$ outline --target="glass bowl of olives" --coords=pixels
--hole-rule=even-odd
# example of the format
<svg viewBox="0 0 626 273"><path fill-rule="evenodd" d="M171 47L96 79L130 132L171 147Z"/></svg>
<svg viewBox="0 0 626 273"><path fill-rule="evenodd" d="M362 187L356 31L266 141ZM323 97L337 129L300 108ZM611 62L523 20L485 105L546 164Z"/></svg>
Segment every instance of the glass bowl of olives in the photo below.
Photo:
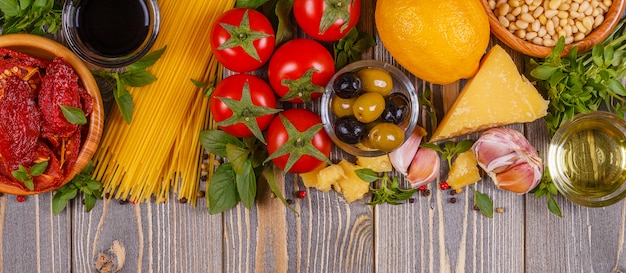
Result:
<svg viewBox="0 0 626 273"><path fill-rule="evenodd" d="M321 101L320 112L325 130L336 145L345 152L357 156L373 157L386 154L398 148L404 143L416 126L420 112L418 98L415 88L407 76L397 68L385 62L374 60L362 60L350 64L337 71L327 85Z"/></svg>

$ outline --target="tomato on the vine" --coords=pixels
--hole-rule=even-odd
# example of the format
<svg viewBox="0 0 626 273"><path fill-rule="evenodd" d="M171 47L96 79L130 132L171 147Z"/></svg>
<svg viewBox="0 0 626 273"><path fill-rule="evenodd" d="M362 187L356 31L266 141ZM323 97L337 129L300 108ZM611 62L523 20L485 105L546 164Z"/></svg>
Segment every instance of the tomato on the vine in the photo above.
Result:
<svg viewBox="0 0 626 273"><path fill-rule="evenodd" d="M307 34L315 39L330 42L339 40L345 36L358 22L360 15L361 5L360 0L294 0L293 7L293 13L298 24L303 30Z"/></svg>
<svg viewBox="0 0 626 273"><path fill-rule="evenodd" d="M267 133L267 149L269 156L267 160L271 160L275 165L284 170L291 173L303 173L312 171L322 165L331 163L329 157L332 147L332 142L324 129L319 116L315 113L309 110L298 108L291 108L280 113L276 116L268 128Z"/></svg>
<svg viewBox="0 0 626 273"><path fill-rule="evenodd" d="M219 128L227 133L240 138L253 136L265 143L262 131L266 129L275 116L280 110L276 109L276 98L274 93L265 81L255 76L247 74L235 74L224 79L218 84L212 94L209 105L211 113Z"/></svg>
<svg viewBox="0 0 626 273"><path fill-rule="evenodd" d="M211 28L210 39L211 50L222 65L228 69L238 72L247 72L255 70L264 65L270 58L274 50L275 44L275 32L269 20L260 12L253 9L243 8L236 8L225 12L214 22Z"/></svg>
<svg viewBox="0 0 626 273"><path fill-rule="evenodd" d="M326 85L335 72L335 67L333 58L329 51L322 45L318 42L310 39L298 38L287 42L277 49L269 62L268 69L268 79L270 84L276 93L280 96L282 101L287 101L297 103L309 103L313 100L320 97L325 90Z"/></svg>

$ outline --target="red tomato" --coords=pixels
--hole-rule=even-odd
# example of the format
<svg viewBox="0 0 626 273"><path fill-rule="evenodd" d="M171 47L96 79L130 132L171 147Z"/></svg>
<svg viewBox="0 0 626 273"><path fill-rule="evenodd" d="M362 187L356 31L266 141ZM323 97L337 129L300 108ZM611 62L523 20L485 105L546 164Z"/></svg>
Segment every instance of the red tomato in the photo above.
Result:
<svg viewBox="0 0 626 273"><path fill-rule="evenodd" d="M275 32L269 20L261 13L253 9L241 8L236 8L225 12L214 22L211 28L210 39L211 49L216 57L222 65L228 69L238 72L247 72L255 70L264 65L269 59L274 51L275 41Z"/></svg>
<svg viewBox="0 0 626 273"><path fill-rule="evenodd" d="M325 90L326 85L335 72L334 60L329 51L319 43L313 40L301 38L288 41L277 49L269 62L268 69L268 80L274 91L280 96L282 101L287 101L297 103L308 103L313 100L320 97Z"/></svg>
<svg viewBox="0 0 626 273"><path fill-rule="evenodd" d="M310 36L318 40L331 42L336 41L344 37L357 23L359 19L361 6L360 0L346 0L332 1L336 3L328 4L331 1L323 0L294 0L293 7L294 16L299 26Z"/></svg>
<svg viewBox="0 0 626 273"><path fill-rule="evenodd" d="M262 131L268 127L276 112L276 99L275 95L268 84L263 80L255 76L247 74L235 74L224 79L217 85L211 97L209 106L213 118L217 122L220 129L236 137L247 137L255 135L263 141ZM233 99L241 109L233 111L233 109L225 103L223 98ZM251 113L250 109L262 110L260 114ZM225 122L230 118L229 122L235 124L229 125L219 124ZM247 96L248 100L242 98L245 92L249 92ZM256 134L251 128L255 129L255 122L258 127ZM249 91L244 87L247 83Z"/></svg>
<svg viewBox="0 0 626 273"><path fill-rule="evenodd" d="M292 108L282 112L276 116L270 125L267 131L267 150L270 157L275 165L282 169L286 168L290 156L294 156L298 160L287 171L291 173L303 173L312 171L322 165L330 163L329 157L332 147L332 142L323 127L320 127L308 141L304 138L300 138L301 141L297 141L300 136L293 132L288 131L289 125L286 126L281 116L293 125L298 132L304 132L317 125L321 125L321 118L315 113L309 110L298 108ZM311 155L315 153L323 159L322 160Z"/></svg>

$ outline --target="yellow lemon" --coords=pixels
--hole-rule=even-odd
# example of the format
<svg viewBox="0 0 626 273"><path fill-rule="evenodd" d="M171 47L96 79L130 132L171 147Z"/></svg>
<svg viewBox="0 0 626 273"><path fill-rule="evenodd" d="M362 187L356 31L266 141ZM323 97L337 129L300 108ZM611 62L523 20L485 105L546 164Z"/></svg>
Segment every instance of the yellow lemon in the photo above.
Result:
<svg viewBox="0 0 626 273"><path fill-rule="evenodd" d="M384 46L397 61L401 65L417 77L429 82L437 84L446 84L465 78L472 77L478 69L480 60L484 54L489 42L490 32L488 18L479 0L378 0L376 5L375 16L376 27L380 38Z"/></svg>

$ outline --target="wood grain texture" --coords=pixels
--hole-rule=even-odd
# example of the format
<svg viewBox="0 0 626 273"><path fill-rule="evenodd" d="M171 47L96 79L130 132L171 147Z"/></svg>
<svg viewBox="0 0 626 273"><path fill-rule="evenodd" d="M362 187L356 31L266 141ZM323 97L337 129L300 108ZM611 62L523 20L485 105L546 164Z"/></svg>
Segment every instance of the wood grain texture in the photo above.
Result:
<svg viewBox="0 0 626 273"><path fill-rule="evenodd" d="M206 209L205 199L200 199L197 207L173 202L165 204L121 204L117 201L98 202L93 211L86 214L80 200L73 201L68 209L57 216L51 213L52 192L29 197L21 204L11 195L0 196L0 226L2 237L0 241L0 272L41 272L76 273L99 272L96 268L109 258L111 271L152 273L197 272L351 272L367 273L408 272L538 272L626 272L626 203L622 202L606 208L585 208L558 197L564 217L559 219L548 211L545 199L517 195L497 189L488 177L474 186L491 197L495 206L505 210L489 219L473 209L473 192L468 189L453 196L437 189L437 183L444 180L449 168L444 162L439 180L429 185L431 196L414 195L415 202L398 206L382 205L373 208L365 204L368 198L348 204L338 193L331 191L326 193L304 188L298 176L290 174L278 182L284 186L284 196L292 200L297 214L287 209L280 200L272 195L265 184L260 184L257 205L250 211L240 205L222 215L210 215ZM541 120L530 124L509 126L524 133L545 158L548 140L545 124ZM441 118L465 81L450 85L432 85L437 115ZM398 65L379 42L376 48L367 52L364 57L382 60ZM528 63L528 58L503 45L522 71ZM373 16L375 0L364 0L363 16ZM374 25L370 22L360 24L361 29L375 35ZM307 190L306 199L296 199L294 193L299 190ZM410 77L420 93L424 84L418 79ZM420 125L430 126L425 114L421 116ZM344 156L334 149L332 156L334 160ZM490 45L501 43L493 36ZM475 140L478 133L467 137ZM449 202L452 197L458 200L454 203Z"/></svg>

